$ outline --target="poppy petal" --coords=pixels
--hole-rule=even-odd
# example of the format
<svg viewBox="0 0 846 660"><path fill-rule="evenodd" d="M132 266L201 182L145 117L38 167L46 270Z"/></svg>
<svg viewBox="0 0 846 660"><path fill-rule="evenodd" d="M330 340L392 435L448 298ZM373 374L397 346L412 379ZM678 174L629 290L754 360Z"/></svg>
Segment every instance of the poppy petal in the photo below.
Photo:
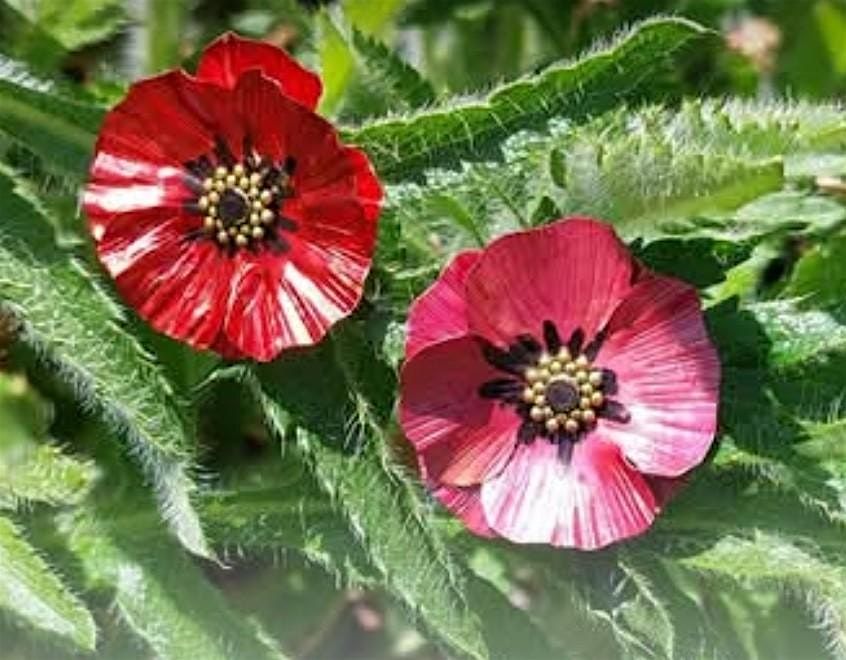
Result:
<svg viewBox="0 0 846 660"><path fill-rule="evenodd" d="M624 405L630 416L626 423L603 419L600 423L602 436L620 447L628 459L644 472L665 477L676 477L692 469L704 459L713 441L716 430L720 375L719 359L706 331L697 294L692 287L672 278L654 277L637 284L616 311L608 325L608 337L599 354L600 365L615 372L618 390L614 398Z"/></svg>
<svg viewBox="0 0 846 660"><path fill-rule="evenodd" d="M315 108L322 92L322 85L318 76L303 67L283 50L271 44L242 38L232 33L228 33L215 40L204 52L199 63L197 73L198 78L230 89L235 87L240 77L249 70L257 70L280 86L285 95L311 110Z"/></svg>
<svg viewBox="0 0 846 660"><path fill-rule="evenodd" d="M174 223L161 223L158 229L143 234L134 241L105 240L100 247L100 258L115 279L117 288L130 304L158 331L202 349L212 346L221 328L230 273L230 261L222 257L217 247L204 241L185 242L182 235L174 231Z"/></svg>
<svg viewBox="0 0 846 660"><path fill-rule="evenodd" d="M497 376L496 371L482 359L478 344L473 338L463 337L442 342L425 349L404 365L401 376L402 394L400 405L400 422L407 437L415 447L430 479L457 486L477 484L501 470L514 450L520 419L513 411L479 395L478 389L481 384Z"/></svg>
<svg viewBox="0 0 846 660"><path fill-rule="evenodd" d="M479 486L463 487L456 487L444 485L438 485L431 490L432 494L442 505L459 518L470 531L477 535L489 538L493 538L497 535L490 527L485 519L480 497L480 490Z"/></svg>
<svg viewBox="0 0 846 660"><path fill-rule="evenodd" d="M478 260L481 254L480 250L469 250L456 255L439 277L411 306L408 317L408 330L406 346L406 359L410 359L423 349L436 343L468 334L467 315L464 284L468 273Z"/></svg>
<svg viewBox="0 0 846 660"><path fill-rule="evenodd" d="M569 461L562 460L558 446L548 442L537 442L519 446L503 473L481 484L481 500L486 520L494 532L510 540L521 543L547 543L555 546L594 550L641 533L649 527L654 519L657 507L654 495L644 478L626 462L619 449L614 445L591 436L573 446Z"/></svg>
<svg viewBox="0 0 846 660"><path fill-rule="evenodd" d="M630 289L635 270L633 259L609 225L587 218L572 218L543 227L505 236L489 246L467 278L468 317L471 331L499 344L507 344L522 333L539 333L545 321L553 320L561 337L567 337L580 328L589 340L606 322L617 305Z"/></svg>

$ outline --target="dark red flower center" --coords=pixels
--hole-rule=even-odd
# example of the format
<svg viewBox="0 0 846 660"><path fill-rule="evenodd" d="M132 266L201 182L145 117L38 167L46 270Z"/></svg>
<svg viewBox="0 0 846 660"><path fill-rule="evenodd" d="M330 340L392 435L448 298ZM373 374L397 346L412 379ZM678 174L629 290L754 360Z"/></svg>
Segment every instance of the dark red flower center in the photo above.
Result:
<svg viewBox="0 0 846 660"><path fill-rule="evenodd" d="M202 229L192 233L191 237L208 237L232 255L240 248L256 251L264 245L278 251L289 249L283 232L296 230L296 224L282 215L283 201L293 195L293 175L296 163L291 157L278 164L260 156L248 147L244 151L250 155L238 162L220 139L214 153L186 163L188 185L197 195L196 199L187 205L189 211L202 216Z"/></svg>
<svg viewBox="0 0 846 660"><path fill-rule="evenodd" d="M242 192L231 189L226 189L221 196L218 206L218 213L223 226L226 228L238 225L247 218L247 214L249 207L249 202Z"/></svg>
<svg viewBox="0 0 846 660"><path fill-rule="evenodd" d="M482 341L482 353L491 365L512 377L489 380L480 386L479 395L485 398L502 400L503 405L513 405L523 421L517 436L521 442L530 442L540 435L552 442L575 441L591 430L602 417L621 422L627 422L630 416L623 405L609 398L617 392L616 376L611 370L596 367L594 363L605 337L601 331L590 343L584 346L584 331L576 329L565 346L554 323L546 320L543 325L544 346L531 335L520 335L505 349L501 349L488 342Z"/></svg>

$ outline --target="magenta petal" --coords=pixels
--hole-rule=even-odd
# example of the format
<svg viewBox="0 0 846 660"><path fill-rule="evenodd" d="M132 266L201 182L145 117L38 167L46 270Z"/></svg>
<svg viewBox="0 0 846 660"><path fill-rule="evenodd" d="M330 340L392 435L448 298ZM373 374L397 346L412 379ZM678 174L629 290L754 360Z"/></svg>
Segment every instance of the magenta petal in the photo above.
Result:
<svg viewBox="0 0 846 660"><path fill-rule="evenodd" d="M609 323L609 336L599 355L599 364L616 372L619 392L613 397L624 404L631 417L627 424L602 419L598 432L605 439L619 446L627 457L643 472L666 477L679 476L699 464L706 456L716 431L720 375L720 363L706 332L696 291L686 284L669 278L655 277L639 283L618 309Z"/></svg>
<svg viewBox="0 0 846 660"><path fill-rule="evenodd" d="M480 250L464 251L455 256L436 281L415 301L410 310L408 318L408 333L406 347L406 359L410 359L422 349L441 341L466 335L468 331L465 295L465 281L470 270L477 262L481 254Z"/></svg>
<svg viewBox="0 0 846 660"><path fill-rule="evenodd" d="M405 364L401 376L400 422L407 438L413 443L431 479L459 486L474 485L500 471L513 451L520 419L514 412L478 395L480 384L502 376L485 362L476 341L469 336L440 343L423 350Z"/></svg>
<svg viewBox="0 0 846 660"><path fill-rule="evenodd" d="M542 441L519 446L504 472L481 485L481 500L486 520L495 533L516 542L550 544L557 546L593 550L642 533L652 524L657 507L653 493L643 477L628 464L616 446L591 436L574 445L569 462L562 461L557 445Z"/></svg>
<svg viewBox="0 0 846 660"><path fill-rule="evenodd" d="M581 328L589 339L603 326L630 288L637 271L630 254L609 225L591 219L571 218L537 229L509 235L494 242L485 252L467 278L467 306L470 331L504 345L523 333L538 333L544 320L554 320L564 340L577 328Z"/></svg>

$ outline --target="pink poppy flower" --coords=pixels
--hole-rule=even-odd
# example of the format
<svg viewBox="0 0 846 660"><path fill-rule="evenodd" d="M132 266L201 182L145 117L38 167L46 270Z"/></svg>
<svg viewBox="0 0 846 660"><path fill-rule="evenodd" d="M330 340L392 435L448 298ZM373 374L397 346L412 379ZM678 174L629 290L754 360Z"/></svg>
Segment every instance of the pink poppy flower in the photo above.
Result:
<svg viewBox="0 0 846 660"><path fill-rule="evenodd" d="M535 230L505 236L484 249L458 254L434 285L416 301L410 313L406 358L401 377L400 422L416 451L423 476L437 498L477 534L503 537L515 542L594 549L643 533L653 522L675 479L703 461L715 436L720 374L719 359L708 337L696 291L681 281L651 273L636 261L608 225L587 218L572 218Z"/></svg>

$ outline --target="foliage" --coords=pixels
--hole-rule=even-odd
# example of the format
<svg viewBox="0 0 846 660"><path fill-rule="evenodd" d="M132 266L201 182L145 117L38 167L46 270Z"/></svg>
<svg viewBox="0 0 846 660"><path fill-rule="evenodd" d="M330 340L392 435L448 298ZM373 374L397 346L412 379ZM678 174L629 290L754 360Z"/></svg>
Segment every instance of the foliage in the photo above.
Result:
<svg viewBox="0 0 846 660"><path fill-rule="evenodd" d="M711 74L716 90L749 93L744 66L713 33L730 11L767 5L774 25L792 25L794 3L708 0L689 18L646 17L690 2L563 3L559 17L540 1L343 2L314 14L289 0L229 4L209 1L150 14L145 20L147 51L133 67L109 59L125 46L126 14L118 2L5 2L0 6L0 632L7 657L334 657L356 645L362 657L577 658L846 657L846 407L846 232L846 112L836 102L777 100L772 93L817 64L800 64L799 48L826 53L806 92L819 97L842 88L844 67L836 47L846 10L838 0L819 0L769 70L754 72L760 98L708 97L689 71ZM456 251L569 214L595 215L611 222L646 264L698 287L723 367L720 434L712 454L645 537L594 554L516 546L472 537L425 493L396 422L397 374L408 306ZM115 297L89 252L77 202L102 116L125 84L120 77L192 59L204 40L229 26L284 43L321 71L328 94L322 106L370 156L387 188L374 273L361 307L320 345L261 366L197 354L151 333ZM83 75L62 76L72 63Z"/></svg>

